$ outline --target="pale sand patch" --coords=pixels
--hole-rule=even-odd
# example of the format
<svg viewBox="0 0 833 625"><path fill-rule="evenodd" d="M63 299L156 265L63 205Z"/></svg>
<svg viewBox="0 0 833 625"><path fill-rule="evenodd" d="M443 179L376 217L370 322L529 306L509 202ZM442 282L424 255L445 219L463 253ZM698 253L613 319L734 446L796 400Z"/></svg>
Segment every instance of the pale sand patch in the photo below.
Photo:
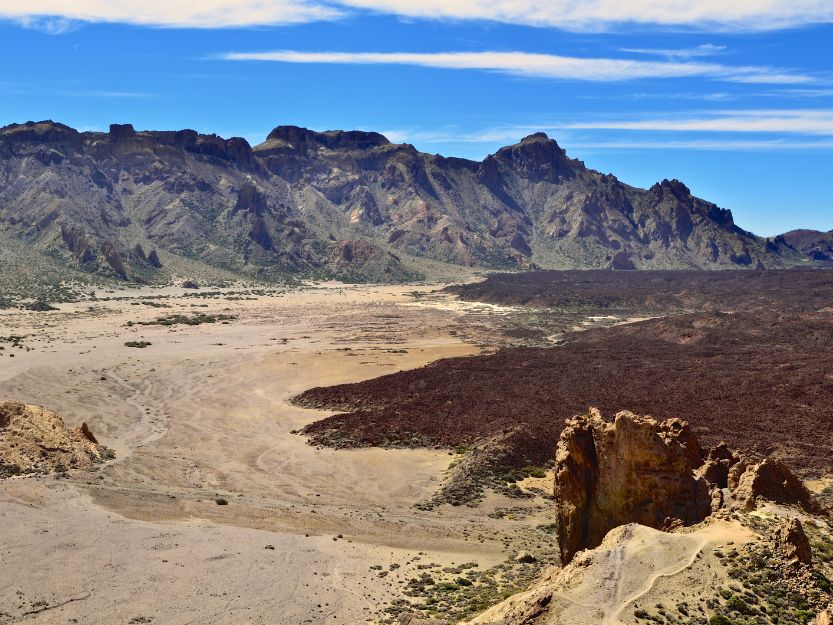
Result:
<svg viewBox="0 0 833 625"><path fill-rule="evenodd" d="M410 305L409 291L437 288L328 285L241 300L184 298L182 289L121 291L115 296L165 295L166 309L115 301L62 305L59 312L40 314L24 312L0 315L0 335L21 334L32 351L19 350L0 362L0 396L42 405L58 412L71 427L85 420L102 443L116 450L117 458L97 474L73 473L68 479L30 478L0 481L0 516L4 529L0 571L0 614L37 623L116 623L139 617L154 618L153 623L357 623L373 616L398 593L399 583L417 573L414 555L443 564L475 561L486 568L504 560L516 548L503 543L519 526L465 507L426 512L412 507L434 493L451 458L442 450L315 449L293 431L323 415L287 404L289 397L311 386L356 381L479 350L448 334L459 311ZM126 326L169 314L234 314L234 321L194 326ZM368 567L393 563L402 566L383 579ZM146 349L127 348L125 341L151 341Z"/></svg>

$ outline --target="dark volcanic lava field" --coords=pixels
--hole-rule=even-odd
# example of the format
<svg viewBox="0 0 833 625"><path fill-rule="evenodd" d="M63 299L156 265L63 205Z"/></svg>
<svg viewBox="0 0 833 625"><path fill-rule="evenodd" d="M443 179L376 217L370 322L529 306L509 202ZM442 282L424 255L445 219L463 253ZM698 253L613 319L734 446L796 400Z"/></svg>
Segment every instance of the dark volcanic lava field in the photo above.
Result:
<svg viewBox="0 0 833 625"><path fill-rule="evenodd" d="M494 274L480 282L447 288L463 300L505 305L522 305L546 307L588 307L600 310L615 309L632 311L649 310L673 312L683 310L716 310L723 311L746 310L779 310L808 311L833 305L833 270L796 269L765 271L612 271L606 270L540 271L511 274Z"/></svg>
<svg viewBox="0 0 833 625"><path fill-rule="evenodd" d="M435 445L447 447L468 444L517 428L517 463L542 464L551 459L564 420L595 405L609 416L623 409L660 418L678 417L688 420L707 445L724 441L751 454L782 457L805 477L833 474L833 307L833 273L818 271L719 274L717 280L688 280L684 272L654 276L641 272L542 272L536 303L572 301L581 290L578 273L591 281L583 304L605 300L623 302L629 288L633 291L628 307L654 296L658 278L668 281L663 297L695 300L736 312L708 310L573 334L564 345L551 348L510 348L494 354L442 360L424 367L363 382L309 390L297 398L303 404L345 412L310 425L306 431L315 443L339 446ZM512 299L535 274L507 276L502 303ZM479 288L496 292L486 281Z"/></svg>

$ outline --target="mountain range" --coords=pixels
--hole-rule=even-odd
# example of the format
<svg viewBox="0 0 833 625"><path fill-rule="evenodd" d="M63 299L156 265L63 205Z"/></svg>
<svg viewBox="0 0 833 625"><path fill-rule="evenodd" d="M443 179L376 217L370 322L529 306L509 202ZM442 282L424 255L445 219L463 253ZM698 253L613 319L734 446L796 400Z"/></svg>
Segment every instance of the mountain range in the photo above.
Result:
<svg viewBox="0 0 833 625"><path fill-rule="evenodd" d="M111 126L108 132L81 132L54 121L8 125L0 130L0 236L29 252L89 273L137 281L156 281L198 264L237 274L271 278L289 274L339 277L343 279L397 281L418 278L443 265L491 268L592 268L639 269L686 268L778 268L831 257L831 233L814 238L803 231L767 240L737 227L730 211L693 196L682 182L666 179L645 190L627 185L613 176L589 169L541 132L477 161L421 153L410 144L394 144L379 133L359 131L316 132L295 126L279 126L254 148L243 138L225 139L192 131L137 131L129 124Z"/></svg>

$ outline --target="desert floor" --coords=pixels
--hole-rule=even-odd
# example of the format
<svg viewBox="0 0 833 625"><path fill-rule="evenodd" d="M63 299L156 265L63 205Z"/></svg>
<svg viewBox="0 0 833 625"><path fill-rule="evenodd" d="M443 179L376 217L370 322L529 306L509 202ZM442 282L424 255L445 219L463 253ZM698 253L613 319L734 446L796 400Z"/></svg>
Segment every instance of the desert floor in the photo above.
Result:
<svg viewBox="0 0 833 625"><path fill-rule="evenodd" d="M520 549L555 551L550 536L534 529L552 521L549 502L542 498L518 501L491 494L480 507L414 508L437 490L454 455L449 450L317 449L294 431L327 414L295 407L286 400L308 387L353 381L420 366L439 358L477 353L483 346L460 340L474 315L482 329L501 308L459 303L444 295L421 297L437 287L348 286L328 283L281 291L258 292L240 287L210 293L170 288L101 292L97 301L60 305L60 310L46 313L7 311L0 312L0 336L22 335L21 348L0 352L0 399L16 399L54 409L72 427L86 421L101 443L115 450L116 457L97 472L0 480L0 623L165 624L362 623L386 618L385 608L402 595L403 586L427 561L445 566L472 562L485 569L513 559ZM140 325L173 314L229 315L235 318L198 325ZM141 349L124 346L127 341L148 341L152 345ZM491 514L500 509L518 509L518 514Z"/></svg>

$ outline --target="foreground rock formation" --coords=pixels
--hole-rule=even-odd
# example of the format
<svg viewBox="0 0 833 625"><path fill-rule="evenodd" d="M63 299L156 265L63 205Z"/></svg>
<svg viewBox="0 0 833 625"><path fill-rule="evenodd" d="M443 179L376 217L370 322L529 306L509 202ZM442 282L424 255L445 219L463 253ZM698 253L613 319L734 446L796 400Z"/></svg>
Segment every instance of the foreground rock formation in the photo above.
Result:
<svg viewBox="0 0 833 625"><path fill-rule="evenodd" d="M800 518L811 528L813 538L824 543L833 540L828 514L784 464L770 459L755 463L732 452L724 443L705 453L685 421L674 419L662 421L621 411L610 423L595 409L569 420L558 444L555 475L556 513L563 567L547 567L528 590L508 598L470 621L470 625L635 625L647 622L725 625L754 622L763 625L806 623L817 615L816 625L830 625L831 588L828 578L833 572L827 557L820 569L814 568L813 548ZM765 500L779 504L751 514Z"/></svg>
<svg viewBox="0 0 833 625"><path fill-rule="evenodd" d="M733 452L723 443L706 453L686 422L676 419L661 421L627 412L618 413L613 422L606 421L598 410L592 409L586 414L569 420L560 437L557 448L554 486L559 544L562 562L568 564L579 550L596 547L610 530L623 524L636 523L661 530L698 523L725 505L753 511L760 500L795 506L810 514L826 516L826 512L789 468L778 460L768 459L756 463ZM800 541L800 527L788 530L789 542ZM799 545L794 555L803 562L809 556Z"/></svg>
<svg viewBox="0 0 833 625"><path fill-rule="evenodd" d="M688 525L702 521L711 512L711 496L706 478L694 476L694 471L703 463L703 453L695 437L686 423L677 419L659 422L649 417L641 417L625 411L617 414L614 422L607 422L596 409L569 421L559 440L556 458L555 491L559 542L562 562L567 564L579 550L599 545L606 534L615 527L633 522L655 528L668 527L677 523Z"/></svg>
<svg viewBox="0 0 833 625"><path fill-rule="evenodd" d="M43 474L70 469L91 469L111 455L108 449L98 443L85 423L77 428L67 428L60 416L41 407L14 401L0 402L0 478L24 474Z"/></svg>

